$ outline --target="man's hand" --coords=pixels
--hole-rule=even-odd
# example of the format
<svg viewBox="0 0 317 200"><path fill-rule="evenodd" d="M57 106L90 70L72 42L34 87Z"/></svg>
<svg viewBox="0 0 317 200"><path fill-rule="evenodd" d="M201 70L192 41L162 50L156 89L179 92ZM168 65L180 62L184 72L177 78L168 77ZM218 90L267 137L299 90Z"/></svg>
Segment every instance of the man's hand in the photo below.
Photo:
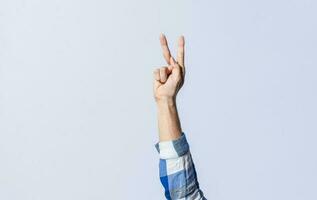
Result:
<svg viewBox="0 0 317 200"><path fill-rule="evenodd" d="M181 36L178 41L177 62L171 55L165 35L161 34L160 37L160 41L164 57L168 65L161 67L154 70L154 95L156 102L165 101L169 101L174 102L177 94L184 82L185 73L184 58L184 38L185 37Z"/></svg>

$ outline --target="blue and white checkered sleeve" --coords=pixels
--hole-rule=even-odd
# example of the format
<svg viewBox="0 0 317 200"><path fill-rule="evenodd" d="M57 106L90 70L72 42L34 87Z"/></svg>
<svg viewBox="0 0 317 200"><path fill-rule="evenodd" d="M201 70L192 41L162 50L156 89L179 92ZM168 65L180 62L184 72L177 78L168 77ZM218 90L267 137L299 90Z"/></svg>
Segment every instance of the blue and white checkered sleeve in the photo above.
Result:
<svg viewBox="0 0 317 200"><path fill-rule="evenodd" d="M160 155L159 168L160 180L165 190L165 195L166 199L171 200L177 199L178 200L207 200L203 195L203 193L200 189L195 168L184 132L183 131L181 137L175 140L170 141L158 142L155 146Z"/></svg>

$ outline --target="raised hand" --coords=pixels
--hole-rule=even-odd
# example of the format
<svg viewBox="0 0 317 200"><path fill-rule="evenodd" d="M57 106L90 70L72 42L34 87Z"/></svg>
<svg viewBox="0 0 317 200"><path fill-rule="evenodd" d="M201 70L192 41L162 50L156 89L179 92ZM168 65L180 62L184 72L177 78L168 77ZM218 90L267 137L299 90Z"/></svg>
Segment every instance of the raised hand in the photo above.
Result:
<svg viewBox="0 0 317 200"><path fill-rule="evenodd" d="M177 62L171 55L165 35L161 34L160 37L160 41L164 57L167 63L167 66L163 66L154 70L153 75L154 73L154 85L153 83L154 96L156 101L167 100L175 101L178 92L184 83L185 74L184 55L184 48L185 42L183 36L179 37L178 41Z"/></svg>

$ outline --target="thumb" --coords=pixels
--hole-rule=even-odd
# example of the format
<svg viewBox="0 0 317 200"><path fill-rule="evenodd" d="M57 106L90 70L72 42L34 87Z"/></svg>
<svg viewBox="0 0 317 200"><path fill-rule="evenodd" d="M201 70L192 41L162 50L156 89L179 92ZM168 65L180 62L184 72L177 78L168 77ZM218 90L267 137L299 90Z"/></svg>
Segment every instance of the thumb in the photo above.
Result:
<svg viewBox="0 0 317 200"><path fill-rule="evenodd" d="M173 72L175 70L176 74L177 76L180 71L180 67L173 57L171 55L170 60L171 65Z"/></svg>
<svg viewBox="0 0 317 200"><path fill-rule="evenodd" d="M170 61L171 65L175 66L176 62L174 58L171 56L170 57Z"/></svg>

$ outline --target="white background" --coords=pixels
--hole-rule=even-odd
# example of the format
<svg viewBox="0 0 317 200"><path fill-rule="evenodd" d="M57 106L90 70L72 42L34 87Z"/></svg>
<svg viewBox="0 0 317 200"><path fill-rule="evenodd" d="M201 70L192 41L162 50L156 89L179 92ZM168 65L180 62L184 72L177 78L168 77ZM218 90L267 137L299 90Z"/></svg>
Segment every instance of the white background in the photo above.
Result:
<svg viewBox="0 0 317 200"><path fill-rule="evenodd" d="M158 38L160 31L167 35L174 53L177 36L184 33L186 39L186 82L178 97L179 109L183 130L187 134L198 173L200 185L208 199L221 200L317 200L317 113L316 75L317 71L317 2L310 0L272 0L262 1L240 0L205 1L169 0L152 1L146 0L87 1L79 0L0 0L0 200L97 200L101 199L164 200L163 191L158 178L158 156L153 144L157 141L156 109L152 94L152 72L155 68L165 64L161 54Z"/></svg>

